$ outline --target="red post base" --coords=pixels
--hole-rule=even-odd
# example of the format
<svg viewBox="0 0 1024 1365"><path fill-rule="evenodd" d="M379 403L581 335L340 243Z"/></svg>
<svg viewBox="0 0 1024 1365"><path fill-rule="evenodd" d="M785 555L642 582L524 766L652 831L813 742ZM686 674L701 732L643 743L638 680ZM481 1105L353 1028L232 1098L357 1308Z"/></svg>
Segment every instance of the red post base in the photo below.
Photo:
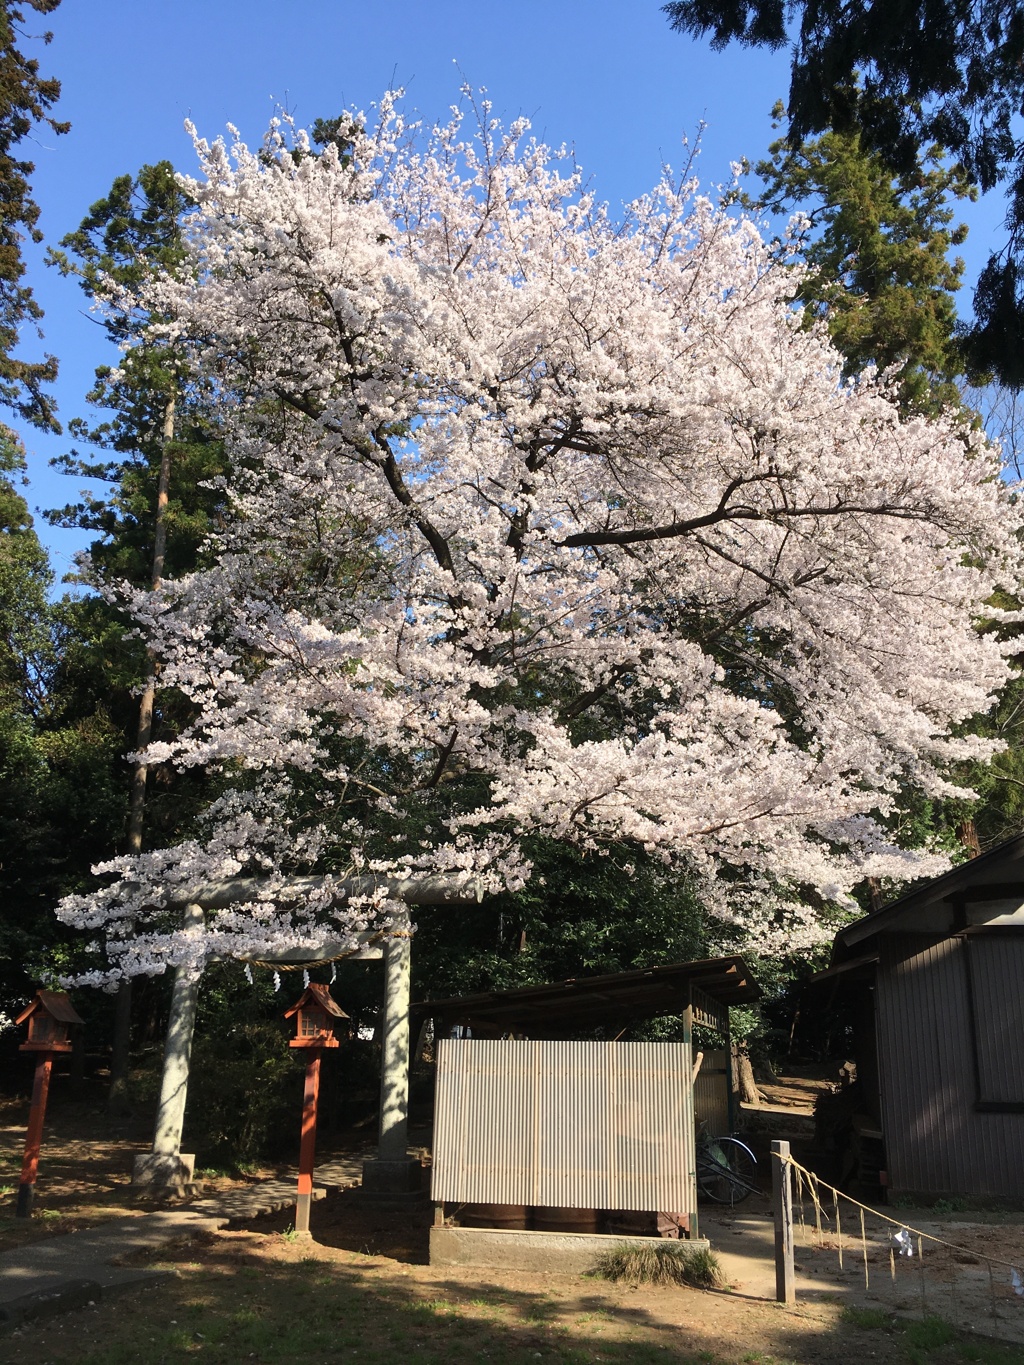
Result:
<svg viewBox="0 0 1024 1365"><path fill-rule="evenodd" d="M320 1065L322 1048L310 1049L306 1072L303 1105L295 1227L296 1233L309 1235L310 1210L312 1195Z"/></svg>
<svg viewBox="0 0 1024 1365"><path fill-rule="evenodd" d="M16 1218L31 1218L46 1105L54 1053L47 1051L39 1054L36 1066L33 1090L23 1163L16 1209Z"/></svg>

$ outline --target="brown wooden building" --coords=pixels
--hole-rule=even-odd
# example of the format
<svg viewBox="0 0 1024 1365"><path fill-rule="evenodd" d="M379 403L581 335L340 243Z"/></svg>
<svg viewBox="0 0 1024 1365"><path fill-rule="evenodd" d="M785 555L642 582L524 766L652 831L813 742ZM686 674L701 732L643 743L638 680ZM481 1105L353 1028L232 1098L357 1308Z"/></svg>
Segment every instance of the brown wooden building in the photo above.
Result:
<svg viewBox="0 0 1024 1365"><path fill-rule="evenodd" d="M851 924L836 935L831 967L816 980L852 1007L863 1124L875 1122L884 1146L884 1167L891 1192L936 1197L962 1195L1024 1202L1024 836L1018 836Z"/></svg>

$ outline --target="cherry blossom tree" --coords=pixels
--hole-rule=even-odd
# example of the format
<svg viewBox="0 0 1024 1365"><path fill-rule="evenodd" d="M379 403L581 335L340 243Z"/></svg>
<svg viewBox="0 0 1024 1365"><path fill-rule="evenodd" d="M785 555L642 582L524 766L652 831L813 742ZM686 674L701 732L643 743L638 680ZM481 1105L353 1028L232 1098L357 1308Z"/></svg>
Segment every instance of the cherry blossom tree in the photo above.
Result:
<svg viewBox="0 0 1024 1365"><path fill-rule="evenodd" d="M742 923L759 944L814 942L821 907L849 905L849 889L866 876L905 878L940 869L937 858L896 848L884 827L903 791L951 794L947 764L991 752L988 741L956 736L961 721L987 708L1008 673L1002 644L975 626L994 590L1018 581L1020 518L993 447L957 415L902 417L887 378L869 371L849 380L823 328L806 329L791 302L795 283L749 221L735 219L670 174L616 218L594 197L570 159L532 140L525 120L502 129L485 102L431 130L406 123L389 96L372 121L353 115L345 139L317 154L304 134L277 122L260 149L196 139L202 175L191 182L193 270L161 281L153 305L221 396L233 470L223 490L231 515L207 547L203 568L153 592L125 592L170 685L190 698L195 719L175 741L149 747L148 762L208 766L222 788L193 840L103 866L104 889L63 902L61 917L99 931L108 956L97 982L210 954L245 954L357 932L393 907L394 880L436 875L486 890L522 886L532 874L520 843L527 833L594 849L630 844L697 881L710 913ZM181 931L178 911L196 885L242 874L261 877L262 892L209 913L202 928ZM282 903L282 877L326 872L317 894ZM359 894L338 900L332 877L360 877Z"/></svg>

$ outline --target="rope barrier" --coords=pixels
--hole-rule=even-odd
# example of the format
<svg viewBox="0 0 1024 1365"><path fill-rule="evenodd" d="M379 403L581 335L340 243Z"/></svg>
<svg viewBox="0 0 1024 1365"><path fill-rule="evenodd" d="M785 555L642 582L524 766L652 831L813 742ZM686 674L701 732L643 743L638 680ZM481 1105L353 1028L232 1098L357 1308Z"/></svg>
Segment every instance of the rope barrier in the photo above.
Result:
<svg viewBox="0 0 1024 1365"><path fill-rule="evenodd" d="M822 1218L828 1223L833 1220L823 1207L823 1198L831 1195L839 1266L843 1270L843 1234L840 1201L845 1200L858 1211L865 1289L870 1288L867 1226L864 1217L868 1215L891 1228L888 1255L891 1280L896 1283L896 1250L902 1256L913 1256L915 1240L920 1274L921 1306L922 1315L927 1316L927 1287L924 1256L925 1241L947 1251L950 1300L954 1324L962 1323L961 1303L958 1295L956 1261L958 1254L969 1264L984 1263L988 1279L988 1298L993 1324L998 1324L999 1316L994 1268L999 1267L1010 1272L1010 1285L1014 1294L1024 1298L1024 1280L1020 1264L966 1247L915 1227L865 1204L821 1178L790 1155L779 1152L772 1156L792 1172L796 1187L798 1217L805 1243L808 1230L803 1209L805 1189L814 1206L814 1235L820 1246L824 1237Z"/></svg>
<svg viewBox="0 0 1024 1365"><path fill-rule="evenodd" d="M373 935L356 947L330 957L294 962L288 962L250 958L239 958L244 964L279 972L287 972L300 971L323 965L329 965L356 955L367 947L372 946L387 938L408 937L413 936L407 931L388 931L384 930Z"/></svg>
<svg viewBox="0 0 1024 1365"><path fill-rule="evenodd" d="M1021 1273L1021 1264L992 1257L915 1228L859 1201L828 1183L799 1163L791 1156L784 1156L779 1159L800 1173L806 1180L811 1191L811 1197L816 1199L813 1187L820 1186L831 1191L838 1207L838 1199L842 1198L859 1209L886 1223L903 1230L919 1239L926 1239L965 1255Z"/></svg>

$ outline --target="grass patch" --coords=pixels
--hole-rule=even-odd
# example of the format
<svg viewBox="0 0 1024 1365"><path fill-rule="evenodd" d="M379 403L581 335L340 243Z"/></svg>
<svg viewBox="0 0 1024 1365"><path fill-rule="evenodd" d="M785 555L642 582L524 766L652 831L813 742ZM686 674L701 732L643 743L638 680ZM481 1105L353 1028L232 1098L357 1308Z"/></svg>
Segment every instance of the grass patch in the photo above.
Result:
<svg viewBox="0 0 1024 1365"><path fill-rule="evenodd" d="M601 1278L613 1281L624 1281L635 1284L680 1285L704 1289L724 1288L725 1278L717 1257L709 1249L688 1247L685 1243L651 1239L650 1244L623 1244L610 1250L598 1260L594 1273Z"/></svg>
<svg viewBox="0 0 1024 1365"><path fill-rule="evenodd" d="M883 1329L892 1326L893 1319L891 1314L881 1309L871 1308L864 1308L848 1305L843 1308L841 1316L844 1322L852 1326L862 1329Z"/></svg>
<svg viewBox="0 0 1024 1365"><path fill-rule="evenodd" d="M937 1317L929 1317L909 1324L906 1329L908 1341L914 1346L929 1351L939 1349L952 1343L960 1334L947 1322Z"/></svg>
<svg viewBox="0 0 1024 1365"><path fill-rule="evenodd" d="M900 1360L912 1365L928 1365L929 1361L942 1362L961 1360L983 1365L1024 1365L1024 1350L1018 1346L990 1340L979 1340L968 1336L943 1319L933 1316L918 1320L899 1319L884 1310L847 1305L842 1309L841 1320L847 1326L863 1330L882 1329L899 1340Z"/></svg>
<svg viewBox="0 0 1024 1365"><path fill-rule="evenodd" d="M994 1343L961 1342L957 1346L957 1352L960 1359L979 1365L1019 1365L1024 1356L1019 1347L1012 1347ZM920 1361L927 1358L915 1351L916 1360Z"/></svg>

